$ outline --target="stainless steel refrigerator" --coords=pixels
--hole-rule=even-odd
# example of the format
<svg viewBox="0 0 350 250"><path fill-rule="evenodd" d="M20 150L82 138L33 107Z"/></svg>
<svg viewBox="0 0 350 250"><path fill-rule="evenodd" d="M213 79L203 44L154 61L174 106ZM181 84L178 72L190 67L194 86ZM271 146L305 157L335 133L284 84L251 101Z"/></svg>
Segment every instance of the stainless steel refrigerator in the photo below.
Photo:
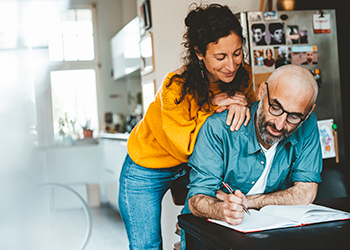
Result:
<svg viewBox="0 0 350 250"><path fill-rule="evenodd" d="M318 11L282 11L260 12L246 12L238 13L237 16L240 20L247 40L247 52L246 59L252 67L253 75L253 84L256 91L261 82L266 80L276 67L286 64L296 64L306 68L313 74L319 86L319 93L314 112L319 120L333 119L337 127L338 151L341 161L345 153L343 135L343 125L339 68L338 49L336 19L336 15L335 10L320 10Z"/></svg>

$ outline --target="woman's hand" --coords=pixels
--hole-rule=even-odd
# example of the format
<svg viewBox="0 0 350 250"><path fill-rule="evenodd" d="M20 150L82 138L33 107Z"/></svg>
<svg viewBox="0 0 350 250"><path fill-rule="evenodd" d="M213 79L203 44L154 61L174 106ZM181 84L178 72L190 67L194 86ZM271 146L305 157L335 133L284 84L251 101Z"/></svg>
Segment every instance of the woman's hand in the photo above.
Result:
<svg viewBox="0 0 350 250"><path fill-rule="evenodd" d="M212 102L217 105L221 107L216 110L217 113L220 113L227 109L228 109L228 113L226 123L230 127L230 131L239 130L244 121L244 126L247 126L249 121L251 117L249 108L247 107L248 101L246 97L240 92L236 92L235 96L230 97L225 93L220 93L214 96Z"/></svg>

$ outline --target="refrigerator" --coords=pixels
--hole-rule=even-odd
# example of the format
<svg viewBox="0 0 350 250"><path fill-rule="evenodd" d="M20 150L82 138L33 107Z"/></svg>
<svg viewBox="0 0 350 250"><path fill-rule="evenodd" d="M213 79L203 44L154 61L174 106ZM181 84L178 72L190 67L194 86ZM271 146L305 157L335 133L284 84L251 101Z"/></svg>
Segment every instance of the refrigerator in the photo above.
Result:
<svg viewBox="0 0 350 250"><path fill-rule="evenodd" d="M327 9L328 10L292 11L247 12L236 13L239 19L243 28L244 35L247 39L246 46L246 59L252 67L254 89L257 91L261 82L266 81L271 73L277 68L286 64L295 64L306 68L312 73L319 87L319 92L316 104L315 113L319 122L320 138L322 145L322 153L324 159L331 158L337 162L345 161L345 154L343 130L343 124L339 66L336 18L335 10Z"/></svg>

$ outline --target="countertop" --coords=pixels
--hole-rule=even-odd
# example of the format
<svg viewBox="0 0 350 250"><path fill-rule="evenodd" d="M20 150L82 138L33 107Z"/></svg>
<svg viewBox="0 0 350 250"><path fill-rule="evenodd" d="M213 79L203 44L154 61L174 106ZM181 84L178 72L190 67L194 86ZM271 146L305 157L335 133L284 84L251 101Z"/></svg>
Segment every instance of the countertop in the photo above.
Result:
<svg viewBox="0 0 350 250"><path fill-rule="evenodd" d="M100 139L107 139L124 140L128 140L130 134L126 132L127 133L100 133L99 138Z"/></svg>

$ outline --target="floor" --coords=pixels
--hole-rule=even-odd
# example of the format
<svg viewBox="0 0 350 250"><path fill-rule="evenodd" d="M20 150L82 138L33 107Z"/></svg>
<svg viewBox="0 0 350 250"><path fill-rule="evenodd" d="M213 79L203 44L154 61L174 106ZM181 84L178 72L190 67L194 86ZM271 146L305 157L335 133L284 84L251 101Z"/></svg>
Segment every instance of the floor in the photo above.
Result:
<svg viewBox="0 0 350 250"><path fill-rule="evenodd" d="M99 208L91 208L90 210L92 217L92 222L93 224L91 237L85 249L84 250L128 250L128 242L126 232L122 221L118 213L113 210L108 206L106 205Z"/></svg>

